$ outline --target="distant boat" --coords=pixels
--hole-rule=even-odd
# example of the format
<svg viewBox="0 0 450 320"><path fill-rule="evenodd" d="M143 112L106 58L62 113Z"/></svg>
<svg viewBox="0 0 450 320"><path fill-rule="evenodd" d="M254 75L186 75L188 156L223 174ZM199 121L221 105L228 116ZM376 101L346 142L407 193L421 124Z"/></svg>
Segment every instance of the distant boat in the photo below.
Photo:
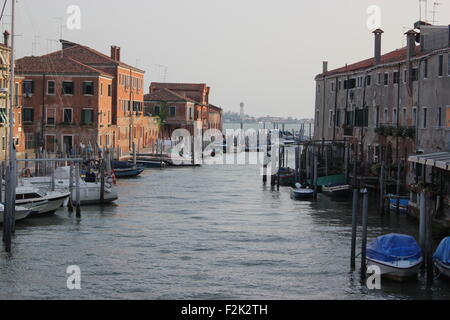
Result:
<svg viewBox="0 0 450 320"><path fill-rule="evenodd" d="M112 165L114 173L117 178L131 178L139 176L144 170L145 169L141 166L135 166L134 164L127 161L112 161Z"/></svg>
<svg viewBox="0 0 450 320"><path fill-rule="evenodd" d="M31 209L19 206L16 206L15 209L15 221L19 221L24 219L28 217L31 211ZM3 203L0 203L0 224L3 224L4 216L4 212L5 208Z"/></svg>
<svg viewBox="0 0 450 320"><path fill-rule="evenodd" d="M149 160L137 160L136 163L140 166L147 168L163 168L167 167L167 163L165 161Z"/></svg>
<svg viewBox="0 0 450 320"><path fill-rule="evenodd" d="M312 198L313 198L314 194L314 190L313 190L309 188L303 188L301 184L299 183L297 183L295 187L296 188L291 188L291 198L298 200L308 200Z"/></svg>
<svg viewBox="0 0 450 320"><path fill-rule="evenodd" d="M440 272L443 275L449 279L450 279L450 237L446 237L448 238L443 239L439 246L438 247L433 257L434 262L436 267Z"/></svg>
<svg viewBox="0 0 450 320"><path fill-rule="evenodd" d="M408 213L409 204L409 200L405 199L400 199L399 202L400 213ZM391 212L392 211L396 211L397 209L397 199L389 199L389 204Z"/></svg>
<svg viewBox="0 0 450 320"><path fill-rule="evenodd" d="M418 275L421 266L423 262L422 251L415 238L406 235L396 234L390 234L379 237L367 246L367 266L374 265L380 268L382 276L401 281Z"/></svg>
<svg viewBox="0 0 450 320"><path fill-rule="evenodd" d="M351 186L347 184L333 184L325 186L322 187L322 191L325 195L333 197L346 197L350 195Z"/></svg>
<svg viewBox="0 0 450 320"><path fill-rule="evenodd" d="M278 173L277 176L277 180L279 177L280 181L280 185L283 186L290 186L294 185L295 181L295 172L293 169L289 168L280 168Z"/></svg>

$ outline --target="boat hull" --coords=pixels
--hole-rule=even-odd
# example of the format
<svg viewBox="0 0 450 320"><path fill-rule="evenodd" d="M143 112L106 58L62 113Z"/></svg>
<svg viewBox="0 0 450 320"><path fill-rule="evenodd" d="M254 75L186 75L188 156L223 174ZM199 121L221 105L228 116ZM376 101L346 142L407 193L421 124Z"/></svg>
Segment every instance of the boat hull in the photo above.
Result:
<svg viewBox="0 0 450 320"><path fill-rule="evenodd" d="M444 263L438 260L435 260L435 265L438 270L439 270L440 274L444 276L448 279L450 280L450 265Z"/></svg>
<svg viewBox="0 0 450 320"><path fill-rule="evenodd" d="M296 190L292 188L291 191L291 198L297 200L309 200L313 199L314 195L314 192L302 192L296 191Z"/></svg>
<svg viewBox="0 0 450 320"><path fill-rule="evenodd" d="M128 169L115 169L114 172L116 178L133 178L139 176L144 170L144 168L140 167L136 168Z"/></svg>
<svg viewBox="0 0 450 320"><path fill-rule="evenodd" d="M43 200L34 200L30 201L26 200L17 200L15 204L22 206L31 210L30 215L31 216L39 215L44 214L50 214L55 212L62 207L69 197L69 192L58 197L50 198ZM41 204L40 203L46 200L46 202Z"/></svg>
<svg viewBox="0 0 450 320"><path fill-rule="evenodd" d="M344 186L326 187L327 186L322 187L322 193L330 197L347 197L350 195L351 187L352 186L346 185Z"/></svg>
<svg viewBox="0 0 450 320"><path fill-rule="evenodd" d="M29 215L30 214L30 210L26 208L22 208L20 209L16 207L15 214L15 222L26 219ZM2 209L0 212L0 224L3 224L4 218L4 212Z"/></svg>
<svg viewBox="0 0 450 320"><path fill-rule="evenodd" d="M422 258L418 260L412 261L407 260L390 263L384 262L369 258L367 258L367 265L369 266L374 265L379 267L381 272L381 276L397 281L405 281L412 278L417 277L423 262Z"/></svg>

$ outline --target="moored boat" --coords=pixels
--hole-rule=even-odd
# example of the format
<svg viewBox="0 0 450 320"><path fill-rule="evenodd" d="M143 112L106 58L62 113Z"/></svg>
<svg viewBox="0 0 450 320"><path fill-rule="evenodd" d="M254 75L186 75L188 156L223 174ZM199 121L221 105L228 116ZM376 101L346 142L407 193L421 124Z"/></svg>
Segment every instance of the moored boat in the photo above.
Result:
<svg viewBox="0 0 450 320"><path fill-rule="evenodd" d="M433 257L434 263L436 267L439 271L441 275L445 276L446 278L450 279L450 237L446 237L448 238L443 239L437 249Z"/></svg>
<svg viewBox="0 0 450 320"><path fill-rule="evenodd" d="M17 187L16 190L16 204L23 207L27 208L31 210L30 215L35 215L42 214L53 213L57 210L62 207L64 203L69 199L70 193L68 192L53 191L47 192L41 189L36 188L32 187Z"/></svg>
<svg viewBox="0 0 450 320"><path fill-rule="evenodd" d="M15 221L19 221L24 219L28 217L31 211L29 208L22 207L20 206L16 206L15 209ZM0 203L0 224L3 224L4 216L4 211L5 209L4 204Z"/></svg>
<svg viewBox="0 0 450 320"><path fill-rule="evenodd" d="M351 186L347 184L332 184L330 185L324 186L322 187L322 191L325 195L333 197L344 197L349 196L351 190Z"/></svg>
<svg viewBox="0 0 450 320"><path fill-rule="evenodd" d="M112 161L113 170L116 177L119 178L133 178L139 176L144 170L145 169L141 166L135 166L134 164L127 161Z"/></svg>
<svg viewBox="0 0 450 320"><path fill-rule="evenodd" d="M289 168L280 168L278 173L277 175L277 179L279 178L281 187L282 186L290 186L294 185L295 181L295 172L293 169Z"/></svg>
<svg viewBox="0 0 450 320"><path fill-rule="evenodd" d="M389 200L389 204L390 210L395 212L397 209L397 201L399 204L399 209L400 213L408 213L409 201L410 200L404 199L398 199L400 200L390 198Z"/></svg>
<svg viewBox="0 0 450 320"><path fill-rule="evenodd" d="M298 200L308 200L313 198L314 196L314 190L313 190L309 188L305 188L299 183L297 183L295 187L296 188L291 188L291 198Z"/></svg>
<svg viewBox="0 0 450 320"><path fill-rule="evenodd" d="M379 237L367 246L367 262L368 266L372 265L379 266L382 276L395 280L403 281L414 277L418 275L421 266L423 262L422 251L416 240L410 236L398 234L390 234Z"/></svg>

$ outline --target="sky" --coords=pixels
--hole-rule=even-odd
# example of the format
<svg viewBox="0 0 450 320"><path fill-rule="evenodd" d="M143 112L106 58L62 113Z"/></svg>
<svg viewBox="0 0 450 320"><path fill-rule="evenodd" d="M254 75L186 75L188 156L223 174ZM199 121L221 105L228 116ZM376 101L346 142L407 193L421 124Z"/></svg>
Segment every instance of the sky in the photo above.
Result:
<svg viewBox="0 0 450 320"><path fill-rule="evenodd" d="M109 55L111 45L120 45L122 61L146 70L146 86L155 81L206 83L211 87L210 102L221 107L226 111L239 112L240 103L245 102L245 113L257 116L278 116L300 118L308 118L314 116L315 88L314 76L322 72L322 61L329 61L329 69L335 68L373 56L373 36L368 21L373 21L373 12L367 12L368 8L374 5L380 8L379 22L384 31L382 46L383 53L402 47L404 39L403 33L419 19L419 0L317 0L313 1L287 0L59 0L19 0L17 4L16 33L16 57L44 54L61 48L57 41L62 33L64 39L87 45ZM435 20L444 25L450 24L450 0L440 0ZM422 2L422 19L433 20L433 0L428 0L428 11ZM67 13L68 8L74 5L80 9L79 29L71 13ZM8 7L1 22L3 30L10 28L10 12Z"/></svg>

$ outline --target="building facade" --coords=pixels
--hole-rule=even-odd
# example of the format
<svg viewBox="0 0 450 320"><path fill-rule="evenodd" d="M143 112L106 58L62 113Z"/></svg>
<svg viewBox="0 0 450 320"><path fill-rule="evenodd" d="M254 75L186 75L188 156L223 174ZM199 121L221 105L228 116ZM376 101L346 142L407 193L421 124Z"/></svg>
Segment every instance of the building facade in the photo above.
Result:
<svg viewBox="0 0 450 320"><path fill-rule="evenodd" d="M417 168L408 161L408 157L417 153L430 153L450 150L450 26L432 26L418 21L413 29L406 33L407 43L406 47L381 55L381 47L383 31L379 29L374 31L375 43L374 57L333 70L328 70L328 62L323 63L323 72L316 77L315 128L314 139L318 141L344 141L352 147L353 157L360 165L364 174L376 174L382 161L393 171L400 165L402 184L407 188L417 182ZM388 172L394 180L396 172Z"/></svg>

